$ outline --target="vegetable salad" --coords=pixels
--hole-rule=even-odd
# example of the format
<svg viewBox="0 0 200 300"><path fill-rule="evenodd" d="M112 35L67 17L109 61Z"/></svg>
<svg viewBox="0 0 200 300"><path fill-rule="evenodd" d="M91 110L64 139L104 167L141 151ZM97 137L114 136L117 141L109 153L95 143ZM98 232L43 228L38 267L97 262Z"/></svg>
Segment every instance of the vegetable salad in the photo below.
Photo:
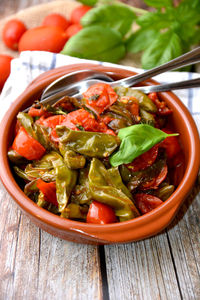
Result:
<svg viewBox="0 0 200 300"><path fill-rule="evenodd" d="M174 133L170 125L169 118L173 112L164 101L161 101L156 93L146 95L140 91L122 87L112 89L108 84L100 83L92 86L84 93L81 99L65 96L52 106L43 104L37 101L33 104L28 113L18 112L14 140L8 152L8 156L19 183L25 194L41 207L64 218L98 224L106 224L130 220L149 212L160 205L169 198L178 184L184 171L184 160L178 137L178 133Z"/></svg>

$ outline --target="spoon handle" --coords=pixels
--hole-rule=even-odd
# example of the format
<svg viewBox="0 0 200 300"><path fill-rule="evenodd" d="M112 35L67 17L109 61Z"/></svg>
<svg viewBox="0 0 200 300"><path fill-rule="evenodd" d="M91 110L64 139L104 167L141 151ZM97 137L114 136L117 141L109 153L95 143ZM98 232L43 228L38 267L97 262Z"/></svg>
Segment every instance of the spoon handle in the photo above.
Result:
<svg viewBox="0 0 200 300"><path fill-rule="evenodd" d="M159 85L150 86L138 87L134 87L130 89L137 89L147 94L147 93L154 92L161 92L174 90L190 88L194 88L199 87L200 89L200 78L196 78L196 79L187 80L178 82L170 83Z"/></svg>
<svg viewBox="0 0 200 300"><path fill-rule="evenodd" d="M149 78L165 72L196 63L200 61L200 47L197 47L197 48L170 61L166 63L152 69L144 72L140 74L116 81L110 84L113 87L120 85L127 87L128 87L132 86Z"/></svg>

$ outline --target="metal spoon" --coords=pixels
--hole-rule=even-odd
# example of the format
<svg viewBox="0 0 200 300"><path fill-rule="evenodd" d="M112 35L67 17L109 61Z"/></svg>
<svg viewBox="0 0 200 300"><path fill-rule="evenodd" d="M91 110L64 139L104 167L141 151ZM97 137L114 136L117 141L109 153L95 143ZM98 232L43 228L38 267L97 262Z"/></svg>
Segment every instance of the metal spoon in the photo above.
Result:
<svg viewBox="0 0 200 300"><path fill-rule="evenodd" d="M65 75L59 78L50 84L44 91L41 97L41 102L46 103L52 104L59 98L63 96L67 95L71 96L78 95L86 90L90 86L100 81L99 80L109 82L112 87L121 86L130 87L149 78L170 70L176 69L178 68L196 63L200 61L200 47L195 49L166 63L162 65L137 75L132 76L127 78L115 81L110 77L107 74L90 70L83 70ZM171 89L186 88L190 87L190 84L198 84L192 81L187 82L183 83L178 87L177 85L170 84L170 86L163 85L163 88L158 90L157 85L151 90L158 91L165 91ZM96 81L92 79L97 79ZM191 87L197 87L196 86Z"/></svg>

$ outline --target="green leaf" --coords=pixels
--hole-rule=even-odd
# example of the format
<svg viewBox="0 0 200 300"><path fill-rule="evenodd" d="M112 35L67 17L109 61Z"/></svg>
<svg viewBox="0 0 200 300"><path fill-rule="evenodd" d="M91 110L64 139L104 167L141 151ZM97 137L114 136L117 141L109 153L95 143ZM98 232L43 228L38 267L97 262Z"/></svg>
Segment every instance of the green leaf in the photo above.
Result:
<svg viewBox="0 0 200 300"><path fill-rule="evenodd" d="M199 3L199 8L195 7L194 5L194 7L190 4L194 1L187 2L189 1L183 1L175 8L174 8L172 12L174 16L174 19L178 21L183 27L184 28L188 26L188 25L192 26L190 25L198 24L200 20L200 0Z"/></svg>
<svg viewBox="0 0 200 300"><path fill-rule="evenodd" d="M167 62L172 59L182 54L182 46L181 41L178 35L175 33L169 30L153 41L149 48L146 49L142 57L142 65L144 69L149 69Z"/></svg>
<svg viewBox="0 0 200 300"><path fill-rule="evenodd" d="M158 30L168 28L171 23L171 16L168 14L157 11L158 12L149 12L139 17L136 22L139 25L143 28L152 29Z"/></svg>
<svg viewBox="0 0 200 300"><path fill-rule="evenodd" d="M93 25L99 25L108 28L113 28L124 36L130 29L133 22L136 18L136 16L132 10L127 6L126 6L119 4L115 4L111 5L103 5L99 7L95 8L94 8L86 13L81 20L81 24L85 27Z"/></svg>
<svg viewBox="0 0 200 300"><path fill-rule="evenodd" d="M98 1L99 0L78 0L78 2L82 3L82 4L90 6L94 6Z"/></svg>
<svg viewBox="0 0 200 300"><path fill-rule="evenodd" d="M155 7L156 8L160 8L165 7L172 6L172 0L144 0L145 3L149 6Z"/></svg>
<svg viewBox="0 0 200 300"><path fill-rule="evenodd" d="M91 26L83 29L71 38L69 39L61 53L67 55L73 56L81 58L113 62L115 63L125 56L125 46L122 40L121 34L113 29L109 28L105 28L101 26Z"/></svg>
<svg viewBox="0 0 200 300"><path fill-rule="evenodd" d="M144 50L150 46L153 40L159 36L160 34L157 30L151 29L139 29L138 31L132 34L126 42L127 51L132 53L136 53Z"/></svg>
<svg viewBox="0 0 200 300"><path fill-rule="evenodd" d="M114 167L125 163L126 164L130 163L137 157L144 153L167 137L172 136L176 136L179 134L168 134L147 124L140 124L136 125L130 126L126 128L120 129L118 135L121 140L120 149L110 157L110 164Z"/></svg>

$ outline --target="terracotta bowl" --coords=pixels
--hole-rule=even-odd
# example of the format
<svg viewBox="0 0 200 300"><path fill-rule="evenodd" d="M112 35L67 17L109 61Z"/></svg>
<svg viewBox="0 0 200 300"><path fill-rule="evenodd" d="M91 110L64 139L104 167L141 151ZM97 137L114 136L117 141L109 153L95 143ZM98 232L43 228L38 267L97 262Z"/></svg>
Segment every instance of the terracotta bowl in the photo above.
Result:
<svg viewBox="0 0 200 300"><path fill-rule="evenodd" d="M175 130L180 133L180 138L183 148L185 156L185 173L178 187L168 200L159 207L147 214L132 220L120 223L105 225L93 225L65 219L55 215L38 206L26 196L17 184L14 178L8 161L7 154L8 148L11 144L13 139L14 126L17 113L28 106L41 95L43 89L54 80L63 75L70 72L82 69L93 69L105 72L117 79L133 75L133 72L117 68L110 68L101 66L86 64L76 64L55 69L45 73L32 82L30 86L16 100L7 113L0 125L0 176L3 183L7 190L20 207L30 218L35 224L44 230L60 238L80 243L101 244L122 243L140 240L156 234L165 228L172 220L191 189L196 177L199 168L200 160L200 144L198 132L194 122L189 112L179 99L171 92L165 93L161 93L160 97L165 100L168 105L173 111L173 116L172 120ZM144 82L146 85L159 84L152 80Z"/></svg>

